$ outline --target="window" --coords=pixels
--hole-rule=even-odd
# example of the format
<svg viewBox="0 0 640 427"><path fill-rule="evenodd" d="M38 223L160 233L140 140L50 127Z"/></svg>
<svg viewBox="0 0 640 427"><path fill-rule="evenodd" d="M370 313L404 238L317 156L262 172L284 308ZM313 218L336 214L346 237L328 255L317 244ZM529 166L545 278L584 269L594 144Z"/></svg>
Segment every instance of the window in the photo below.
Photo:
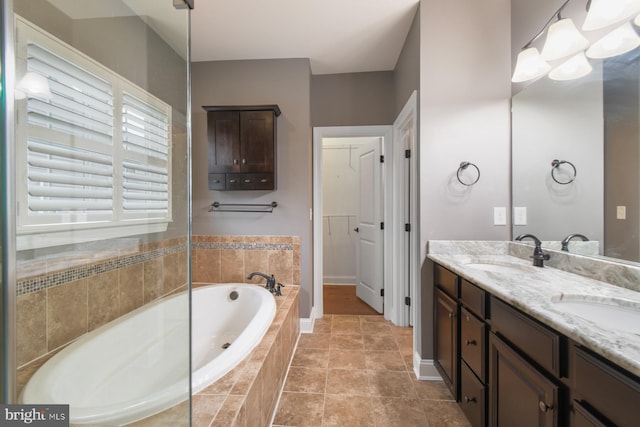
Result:
<svg viewBox="0 0 640 427"><path fill-rule="evenodd" d="M18 250L163 231L171 220L171 107L78 51L20 18L16 18L17 75L35 72L48 78L51 97L31 96L17 102L16 158L18 210L17 215Z"/></svg>

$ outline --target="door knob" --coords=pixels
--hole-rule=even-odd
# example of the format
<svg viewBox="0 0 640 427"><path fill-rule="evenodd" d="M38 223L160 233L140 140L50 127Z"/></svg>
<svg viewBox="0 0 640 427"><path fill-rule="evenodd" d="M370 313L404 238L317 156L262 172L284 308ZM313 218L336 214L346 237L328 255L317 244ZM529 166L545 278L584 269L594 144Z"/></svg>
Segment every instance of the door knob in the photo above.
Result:
<svg viewBox="0 0 640 427"><path fill-rule="evenodd" d="M359 227L357 227L353 230L357 233L359 233Z"/></svg>

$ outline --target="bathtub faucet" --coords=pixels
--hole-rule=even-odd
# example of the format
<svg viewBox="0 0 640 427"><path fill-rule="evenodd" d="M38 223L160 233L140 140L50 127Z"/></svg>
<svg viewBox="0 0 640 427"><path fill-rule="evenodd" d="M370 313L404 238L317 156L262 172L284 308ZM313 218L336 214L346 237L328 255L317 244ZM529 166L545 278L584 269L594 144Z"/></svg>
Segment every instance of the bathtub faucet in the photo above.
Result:
<svg viewBox="0 0 640 427"><path fill-rule="evenodd" d="M280 288L285 286L283 284L277 283L273 274L270 276L264 273L258 272L251 272L247 277L248 280L252 280L254 276L259 276L265 278L266 280L265 288L276 296L281 296L282 294Z"/></svg>

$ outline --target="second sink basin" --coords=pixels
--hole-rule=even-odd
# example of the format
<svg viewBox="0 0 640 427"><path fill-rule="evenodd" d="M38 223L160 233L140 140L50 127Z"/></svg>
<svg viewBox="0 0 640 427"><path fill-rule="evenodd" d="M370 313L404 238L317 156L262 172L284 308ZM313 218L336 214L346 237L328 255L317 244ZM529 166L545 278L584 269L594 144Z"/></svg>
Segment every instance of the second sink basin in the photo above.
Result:
<svg viewBox="0 0 640 427"><path fill-rule="evenodd" d="M561 295L552 297L552 302L557 310L574 315L593 322L603 326L640 335L640 302L610 297L603 297L588 295Z"/></svg>

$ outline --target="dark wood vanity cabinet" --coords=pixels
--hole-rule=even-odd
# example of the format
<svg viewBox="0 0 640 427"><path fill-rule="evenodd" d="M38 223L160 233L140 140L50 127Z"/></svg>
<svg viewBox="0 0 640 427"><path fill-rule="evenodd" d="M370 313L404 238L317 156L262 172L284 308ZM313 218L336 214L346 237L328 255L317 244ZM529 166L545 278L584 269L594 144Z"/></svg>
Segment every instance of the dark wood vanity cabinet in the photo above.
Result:
<svg viewBox="0 0 640 427"><path fill-rule="evenodd" d="M605 359L577 344L573 344L570 349L570 361L572 385L572 427L612 425L623 427L640 425L640 378L612 364Z"/></svg>
<svg viewBox="0 0 640 427"><path fill-rule="evenodd" d="M435 327L434 332L434 364L454 396L458 400L459 390L458 376L459 372L459 324L458 320L459 314L458 298L459 286L459 280L456 275L441 267L436 265L434 276L436 283L434 318Z"/></svg>
<svg viewBox="0 0 640 427"><path fill-rule="evenodd" d="M434 264L435 311L434 324L435 364L472 426L513 427L544 427L593 427L610 426L628 427L640 425L640 378L561 334L524 312L441 266Z"/></svg>
<svg viewBox="0 0 640 427"><path fill-rule="evenodd" d="M202 107L207 111L207 122L209 190L275 190L277 122L276 118L281 112L277 105L267 105L265 106L206 106Z"/></svg>

